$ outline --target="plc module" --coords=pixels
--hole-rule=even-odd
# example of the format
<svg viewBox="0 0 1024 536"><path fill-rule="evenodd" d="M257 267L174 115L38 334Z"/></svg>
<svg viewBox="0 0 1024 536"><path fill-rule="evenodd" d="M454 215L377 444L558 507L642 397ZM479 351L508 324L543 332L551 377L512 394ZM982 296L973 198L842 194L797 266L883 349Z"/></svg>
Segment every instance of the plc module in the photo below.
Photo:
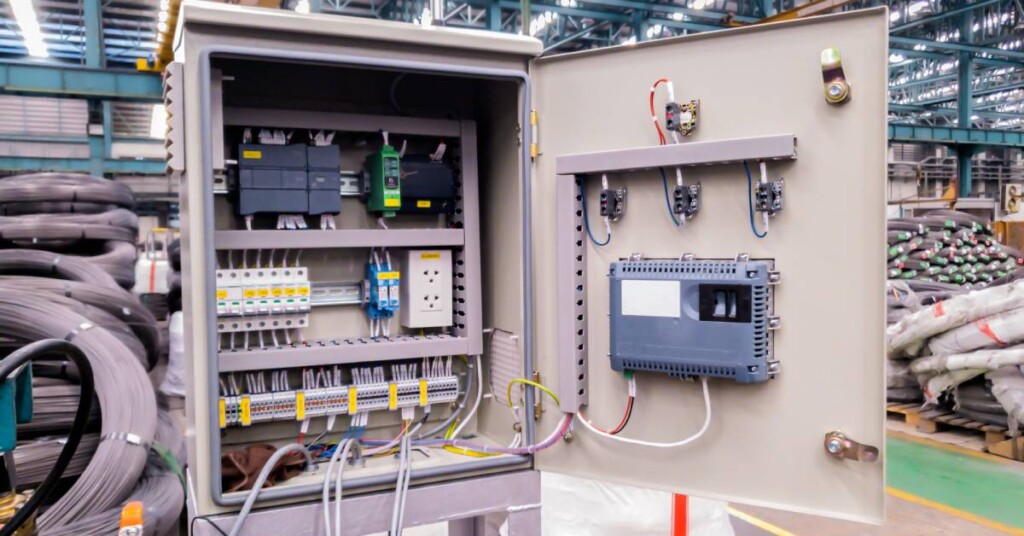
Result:
<svg viewBox="0 0 1024 536"><path fill-rule="evenodd" d="M772 332L778 321L772 315L773 285L778 278L771 261L749 260L738 260L630 260L611 263L610 286L611 365L615 371L638 370L662 372L677 376L709 376L729 378L741 383L761 382L772 377L779 371L772 354Z"/></svg>

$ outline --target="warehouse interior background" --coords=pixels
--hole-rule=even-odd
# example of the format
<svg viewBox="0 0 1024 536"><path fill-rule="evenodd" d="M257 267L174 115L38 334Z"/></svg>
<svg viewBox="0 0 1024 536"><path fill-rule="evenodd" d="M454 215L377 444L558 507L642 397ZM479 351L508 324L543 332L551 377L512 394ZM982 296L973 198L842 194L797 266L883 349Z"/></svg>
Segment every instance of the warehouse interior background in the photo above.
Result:
<svg viewBox="0 0 1024 536"><path fill-rule="evenodd" d="M1011 263L1024 261L1024 226L1024 6L1020 0L914 0L886 2L838 0L521 0L239 0L226 3L307 13L340 15L533 36L542 41L545 56L888 5L889 9L887 216L897 222L934 210L956 210L993 226L976 234L1006 246ZM134 193L140 245L150 252L172 240L179 226L179 184L167 171L167 120L163 76L171 61L180 0L4 0L0 7L0 177L45 171L85 173L123 184ZM995 422L969 418L949 410L922 409L919 390L907 398L890 396L887 447L887 523L881 528L743 505L555 477L545 477L545 527L560 527L564 534L776 534L1024 534L1024 447L1014 430ZM891 264L900 254L890 254L890 279L916 279L926 269ZM596 520L583 517L587 509L608 511ZM912 240L890 236L890 246L900 248ZM445 534L445 528L426 527L421 534Z"/></svg>

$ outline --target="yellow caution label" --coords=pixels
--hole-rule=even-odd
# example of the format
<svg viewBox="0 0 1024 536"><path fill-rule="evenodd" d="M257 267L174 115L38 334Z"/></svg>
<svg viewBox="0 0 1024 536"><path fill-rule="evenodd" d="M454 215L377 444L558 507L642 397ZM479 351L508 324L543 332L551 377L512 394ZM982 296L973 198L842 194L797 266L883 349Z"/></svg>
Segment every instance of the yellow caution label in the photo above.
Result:
<svg viewBox="0 0 1024 536"><path fill-rule="evenodd" d="M284 294L284 289L283 289L279 287L275 287L271 289L271 291L272 296L279 297Z"/></svg>
<svg viewBox="0 0 1024 536"><path fill-rule="evenodd" d="M251 402L250 397L246 396L242 396L240 402L240 421L243 426L251 426Z"/></svg>
<svg viewBox="0 0 1024 536"><path fill-rule="evenodd" d="M431 201L429 200L417 200L416 204L417 208L431 208Z"/></svg>
<svg viewBox="0 0 1024 536"><path fill-rule="evenodd" d="M393 280L400 279L400 272L396 271L391 271L387 272L379 272L377 275L378 280Z"/></svg>
<svg viewBox="0 0 1024 536"><path fill-rule="evenodd" d="M257 290L257 295L262 298L269 297L270 293L269 289L265 288L261 288Z"/></svg>
<svg viewBox="0 0 1024 536"><path fill-rule="evenodd" d="M218 289L216 292L216 298L219 299L226 299L228 296L228 291L225 289Z"/></svg>
<svg viewBox="0 0 1024 536"><path fill-rule="evenodd" d="M420 254L421 260L441 260L441 252L426 252Z"/></svg>
<svg viewBox="0 0 1024 536"><path fill-rule="evenodd" d="M258 150L244 150L242 154L243 158L248 159L262 159L262 152Z"/></svg>
<svg viewBox="0 0 1024 536"><path fill-rule="evenodd" d="M252 298L256 297L256 290L252 289L245 289L243 292L243 296L246 298Z"/></svg>
<svg viewBox="0 0 1024 536"><path fill-rule="evenodd" d="M226 416L226 404L225 399L221 398L218 403L219 419L219 425L222 429L226 428L227 421Z"/></svg>
<svg viewBox="0 0 1024 536"><path fill-rule="evenodd" d="M384 202L384 206L387 207L392 207L396 208L401 206L401 202L400 199L395 199L391 198L393 199L385 199Z"/></svg>
<svg viewBox="0 0 1024 536"><path fill-rule="evenodd" d="M299 286L297 290L298 295L303 296L308 296L310 293L310 287L308 286Z"/></svg>
<svg viewBox="0 0 1024 536"><path fill-rule="evenodd" d="M350 386L348 392L348 412L351 416L357 413L358 406L357 399L357 388L354 386Z"/></svg>
<svg viewBox="0 0 1024 536"><path fill-rule="evenodd" d="M419 403L421 407L426 406L428 402L428 381L424 378L420 378L420 396Z"/></svg>
<svg viewBox="0 0 1024 536"><path fill-rule="evenodd" d="M306 409L305 408L305 395L303 391L296 391L296 420L301 421L305 420Z"/></svg>
<svg viewBox="0 0 1024 536"><path fill-rule="evenodd" d="M284 292L285 296L294 296L296 293L296 288L292 287L285 287Z"/></svg>
<svg viewBox="0 0 1024 536"><path fill-rule="evenodd" d="M389 383L389 409L393 410L397 409L398 405L398 387L396 383Z"/></svg>

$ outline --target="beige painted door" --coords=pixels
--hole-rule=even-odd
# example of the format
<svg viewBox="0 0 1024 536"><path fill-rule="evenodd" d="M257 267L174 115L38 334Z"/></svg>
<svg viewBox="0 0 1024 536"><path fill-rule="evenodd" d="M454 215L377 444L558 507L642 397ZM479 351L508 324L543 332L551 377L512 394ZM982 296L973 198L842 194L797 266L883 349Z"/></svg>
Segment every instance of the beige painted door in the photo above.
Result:
<svg viewBox="0 0 1024 536"><path fill-rule="evenodd" d="M613 237L606 247L587 246L589 394L588 416L606 428L620 421L626 399L626 381L609 366L608 263L638 251L649 257L675 258L687 251L706 258L730 258L741 252L775 260L783 278L775 294L775 310L783 322L773 345L782 373L766 383L742 385L722 379L709 382L713 415L708 433L687 447L666 449L621 444L596 436L577 424L572 442L540 452L536 464L541 470L855 520L878 522L883 518L884 454L873 464L829 457L822 447L827 433L836 429L865 444L884 448L884 262L886 182L887 10L877 9L538 59L532 66L540 156L536 159L533 187L538 368L544 383L557 386L558 356L556 318L555 159L561 155L657 145L648 107L648 91L655 79L672 78L678 102L700 99L700 126L683 143L794 133L798 140L798 159L768 164L771 177L785 176L785 207L763 240L752 235L748 219L747 184L742 167L734 164L684 169L685 180L702 182L701 212L681 229L669 221L661 177L654 171L610 175L612 186L629 186L627 212L622 220L612 224ZM666 442L688 436L700 427L704 414L699 384L652 373L638 373L638 395L631 421L622 436ZM838 47L853 97L843 106L825 102L820 61L822 50ZM591 225L600 240L605 232L597 215L596 178L589 181ZM555 404L548 402L537 435L545 438L560 417ZM666 96L658 90L659 110Z"/></svg>

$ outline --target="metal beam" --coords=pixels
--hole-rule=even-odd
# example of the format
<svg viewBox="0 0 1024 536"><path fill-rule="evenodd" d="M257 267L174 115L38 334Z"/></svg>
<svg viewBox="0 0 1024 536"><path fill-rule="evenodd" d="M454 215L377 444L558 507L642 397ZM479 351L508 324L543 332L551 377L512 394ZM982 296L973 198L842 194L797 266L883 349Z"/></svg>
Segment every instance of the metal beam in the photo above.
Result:
<svg viewBox="0 0 1024 536"><path fill-rule="evenodd" d="M909 58L928 59L938 61L948 61L952 59L950 55L937 52L929 52L910 49L898 48L890 46L890 51ZM975 57L975 64L988 67L1006 67L1017 68L1021 67L1021 63L1014 61ZM902 63L896 63L889 66L890 70L898 69L907 66ZM897 44L890 41L890 45Z"/></svg>
<svg viewBox="0 0 1024 536"><path fill-rule="evenodd" d="M929 143L945 145L967 145L1024 147L1024 131L1013 131L942 127L938 127L903 125L890 123L888 127L888 136L890 141Z"/></svg>
<svg viewBox="0 0 1024 536"><path fill-rule="evenodd" d="M891 36L889 40L891 44L896 44L908 46L921 45L930 48L948 50L958 52L968 52L974 54L989 54L995 56L999 56L1024 61L1024 52L1004 50L997 48L984 47L950 42L942 42L922 39Z"/></svg>
<svg viewBox="0 0 1024 536"><path fill-rule="evenodd" d="M6 62L0 62L0 93L76 98L99 98L115 100L128 100L158 102L162 100L162 82L159 74L124 70L107 70L53 65Z"/></svg>
<svg viewBox="0 0 1024 536"><path fill-rule="evenodd" d="M104 42L102 16L102 4L100 0L82 0L82 6L84 14L85 38L85 66L92 68L103 68L105 64Z"/></svg>
<svg viewBox="0 0 1024 536"><path fill-rule="evenodd" d="M0 170L11 171L49 171L72 172L91 172L91 159L43 158L29 157L0 157ZM103 161L101 172L105 173L118 174L141 174L160 175L166 173L166 162L162 160L121 160L107 159Z"/></svg>
<svg viewBox="0 0 1024 536"><path fill-rule="evenodd" d="M908 29L942 20L951 17L965 13L968 13L985 6L1001 2L1002 0L979 0L965 6L945 11L907 23L898 26L890 27L890 34L898 33Z"/></svg>
<svg viewBox="0 0 1024 536"><path fill-rule="evenodd" d="M891 112L912 114L929 113L937 116L954 117L958 116L958 111L954 108L932 107L928 107L920 105L900 104L896 104L890 103L887 108ZM1003 112L981 111L974 110L974 114L985 119L1016 119L1021 117L1021 114Z"/></svg>

